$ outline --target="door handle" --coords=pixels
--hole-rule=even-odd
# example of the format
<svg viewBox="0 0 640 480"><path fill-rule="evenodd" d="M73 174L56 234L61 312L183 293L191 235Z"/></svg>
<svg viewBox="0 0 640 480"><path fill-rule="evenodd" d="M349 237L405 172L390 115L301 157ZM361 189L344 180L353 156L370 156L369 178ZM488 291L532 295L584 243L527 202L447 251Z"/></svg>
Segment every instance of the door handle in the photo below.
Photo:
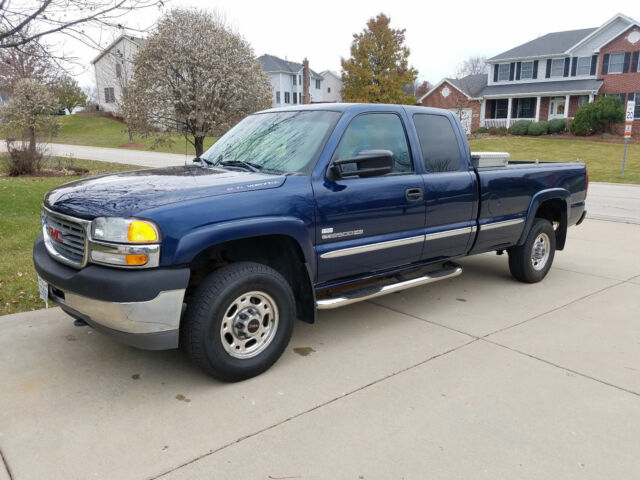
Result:
<svg viewBox="0 0 640 480"><path fill-rule="evenodd" d="M419 201L423 199L423 193L422 189L418 188L410 188L405 191L405 196L406 200L410 202L414 202Z"/></svg>

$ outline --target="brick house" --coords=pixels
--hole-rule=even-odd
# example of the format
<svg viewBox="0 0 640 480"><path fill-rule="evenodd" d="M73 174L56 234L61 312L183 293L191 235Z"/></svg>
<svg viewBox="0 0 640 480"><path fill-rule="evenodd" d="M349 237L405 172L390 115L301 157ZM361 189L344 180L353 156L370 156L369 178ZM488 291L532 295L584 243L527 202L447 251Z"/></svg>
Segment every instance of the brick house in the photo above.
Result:
<svg viewBox="0 0 640 480"><path fill-rule="evenodd" d="M492 127L509 126L519 119L542 121L558 118L572 119L579 107L600 95L615 95L620 97L623 103L640 95L640 23L620 13L599 27L550 33L497 55L487 60L489 73L457 79L444 79L418 100L424 106L445 108L457 112L468 133L481 126ZM637 101L635 113L634 128L640 128L640 101Z"/></svg>

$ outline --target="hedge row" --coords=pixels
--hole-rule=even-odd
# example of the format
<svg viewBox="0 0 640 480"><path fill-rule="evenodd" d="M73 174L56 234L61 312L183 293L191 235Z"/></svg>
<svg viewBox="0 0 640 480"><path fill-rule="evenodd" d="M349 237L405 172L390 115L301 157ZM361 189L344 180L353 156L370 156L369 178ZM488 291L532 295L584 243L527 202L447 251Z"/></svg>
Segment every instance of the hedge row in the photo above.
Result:
<svg viewBox="0 0 640 480"><path fill-rule="evenodd" d="M481 127L474 133L487 133L493 135L505 135L509 133L513 135L524 135L537 136L552 133L563 133L566 129L566 123L564 119L554 119L548 122L544 121L534 122L527 120L518 120L508 129L505 127L490 127L492 128Z"/></svg>

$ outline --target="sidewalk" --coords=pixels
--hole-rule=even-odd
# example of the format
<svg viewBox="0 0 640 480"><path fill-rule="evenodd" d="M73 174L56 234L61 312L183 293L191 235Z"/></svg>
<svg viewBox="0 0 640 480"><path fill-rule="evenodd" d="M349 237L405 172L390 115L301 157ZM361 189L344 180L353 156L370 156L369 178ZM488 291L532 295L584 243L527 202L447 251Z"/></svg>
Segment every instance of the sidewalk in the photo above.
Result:
<svg viewBox="0 0 640 480"><path fill-rule="evenodd" d="M506 256L482 255L461 260L465 272L460 277L320 314L315 326L297 322L291 344L279 362L264 375L238 384L220 384L196 370L180 351L148 352L122 346L86 327L78 328L57 308L7 316L0 318L0 450L14 480L112 478L123 479L433 479L476 478L567 479L640 478L640 367L637 360L640 341L640 225L589 220L570 230L566 251L558 252L551 272L541 284L520 284L509 277Z"/></svg>

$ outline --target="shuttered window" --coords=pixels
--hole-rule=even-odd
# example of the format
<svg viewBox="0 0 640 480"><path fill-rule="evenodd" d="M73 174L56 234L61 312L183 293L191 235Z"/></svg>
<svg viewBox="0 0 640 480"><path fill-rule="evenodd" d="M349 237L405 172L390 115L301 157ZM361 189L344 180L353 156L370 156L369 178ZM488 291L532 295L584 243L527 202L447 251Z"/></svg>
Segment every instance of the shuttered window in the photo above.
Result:
<svg viewBox="0 0 640 480"><path fill-rule="evenodd" d="M625 53L617 53L615 54L611 54L609 58L609 62L608 71L609 74L614 73L622 73L623 71Z"/></svg>
<svg viewBox="0 0 640 480"><path fill-rule="evenodd" d="M114 88L112 87L106 87L104 90L105 103L115 103L115 99Z"/></svg>
<svg viewBox="0 0 640 480"><path fill-rule="evenodd" d="M498 74L498 81L507 81L509 80L510 70L510 65L511 64L507 63L505 64L501 64L499 65Z"/></svg>
<svg viewBox="0 0 640 480"><path fill-rule="evenodd" d="M591 62L592 60L590 56L585 57L578 57L577 62L577 69L576 74L579 76L590 75L591 67Z"/></svg>
<svg viewBox="0 0 640 480"><path fill-rule="evenodd" d="M520 79L531 79L533 74L533 62L522 62L521 65Z"/></svg>
<svg viewBox="0 0 640 480"><path fill-rule="evenodd" d="M565 63L565 59L553 59L551 63L551 77L560 77L564 76Z"/></svg>

